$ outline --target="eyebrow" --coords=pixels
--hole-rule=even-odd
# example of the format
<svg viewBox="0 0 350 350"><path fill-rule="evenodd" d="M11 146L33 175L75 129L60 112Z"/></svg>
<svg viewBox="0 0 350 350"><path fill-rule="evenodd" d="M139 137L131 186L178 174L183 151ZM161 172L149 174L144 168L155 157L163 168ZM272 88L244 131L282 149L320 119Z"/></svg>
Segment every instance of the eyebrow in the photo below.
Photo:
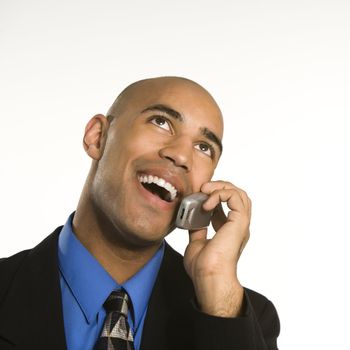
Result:
<svg viewBox="0 0 350 350"><path fill-rule="evenodd" d="M158 105L155 105L148 107L141 112L143 113L149 111L160 111L165 113L169 115L182 122L183 122L183 118L181 114L177 111L165 105L161 104L156 104Z"/></svg>
<svg viewBox="0 0 350 350"><path fill-rule="evenodd" d="M202 135L204 136L216 144L220 150L220 152L221 154L223 150L223 146L221 141L216 135L216 134L209 130L209 129L205 127L200 129Z"/></svg>
<svg viewBox="0 0 350 350"><path fill-rule="evenodd" d="M181 122L184 120L182 114L177 111L173 109L168 106L161 104L159 104L148 107L141 112L144 113L148 111L158 111L163 112L176 119ZM217 135L209 129L205 127L204 127L200 129L200 131L202 135L216 144L220 151L222 154L223 146L221 141Z"/></svg>

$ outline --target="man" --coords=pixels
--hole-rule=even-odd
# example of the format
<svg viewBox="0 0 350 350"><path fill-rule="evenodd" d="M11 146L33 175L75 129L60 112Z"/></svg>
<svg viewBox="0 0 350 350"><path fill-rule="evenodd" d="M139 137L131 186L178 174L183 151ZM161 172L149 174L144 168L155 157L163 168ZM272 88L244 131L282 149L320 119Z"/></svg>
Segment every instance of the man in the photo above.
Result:
<svg viewBox="0 0 350 350"><path fill-rule="evenodd" d="M118 97L106 116L96 115L87 124L83 140L84 148L92 163L76 212L71 215L64 227L59 228L34 249L19 253L0 262L0 349L94 349L113 349L116 342L124 349L242 349L277 349L276 340L279 333L279 320L273 305L264 297L241 286L236 273L238 260L249 237L251 203L246 193L229 182L211 180L222 151L223 122L220 110L211 95L195 82L179 77L163 77L139 81L126 88ZM214 210L212 223L216 233L211 240L207 239L207 228L189 232L189 242L183 259L164 242L164 237L174 229L174 219L182 197L195 192L202 192L210 196L203 206L204 211ZM119 300L125 311L109 310L106 306L111 300ZM230 211L226 217L220 203L226 203ZM114 320L122 318L123 327L121 331Z"/></svg>

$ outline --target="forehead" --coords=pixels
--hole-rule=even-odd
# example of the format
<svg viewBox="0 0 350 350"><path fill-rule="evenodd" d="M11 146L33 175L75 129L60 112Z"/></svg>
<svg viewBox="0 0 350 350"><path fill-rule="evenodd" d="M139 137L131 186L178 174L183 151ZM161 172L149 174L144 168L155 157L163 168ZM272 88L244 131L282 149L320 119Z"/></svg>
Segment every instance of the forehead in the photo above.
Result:
<svg viewBox="0 0 350 350"><path fill-rule="evenodd" d="M203 88L194 82L175 78L159 78L142 81L132 85L123 92L112 107L110 111L112 115L127 113L132 111L137 113L151 106L159 104L165 105L179 112L187 123L197 123L199 127L206 127L214 131L221 139L223 135L223 123L221 111L212 96Z"/></svg>

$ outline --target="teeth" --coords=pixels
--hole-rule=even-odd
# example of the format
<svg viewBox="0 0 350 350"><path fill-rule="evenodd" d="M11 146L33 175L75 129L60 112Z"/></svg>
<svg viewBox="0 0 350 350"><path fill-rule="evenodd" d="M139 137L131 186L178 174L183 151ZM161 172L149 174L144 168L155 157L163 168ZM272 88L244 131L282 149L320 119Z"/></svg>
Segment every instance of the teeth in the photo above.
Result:
<svg viewBox="0 0 350 350"><path fill-rule="evenodd" d="M161 178L156 177L158 176L146 175L140 175L138 178L141 183L154 183L161 187L165 188L170 194L171 198L171 200L172 202L175 198L177 194L177 191L175 187Z"/></svg>

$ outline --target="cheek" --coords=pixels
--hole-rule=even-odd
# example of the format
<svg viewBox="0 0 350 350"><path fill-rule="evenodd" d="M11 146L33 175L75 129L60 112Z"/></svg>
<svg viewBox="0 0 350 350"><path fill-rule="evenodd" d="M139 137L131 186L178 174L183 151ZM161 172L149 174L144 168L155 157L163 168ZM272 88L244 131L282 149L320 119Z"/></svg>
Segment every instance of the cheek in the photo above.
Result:
<svg viewBox="0 0 350 350"><path fill-rule="evenodd" d="M139 127L138 130L132 133L128 133L127 135L121 137L119 145L119 152L123 158L131 159L130 158L134 159L150 151L155 151L157 148L157 139L145 129Z"/></svg>
<svg viewBox="0 0 350 350"><path fill-rule="evenodd" d="M211 181L215 169L212 162L208 161L199 160L193 164L192 175L193 192L199 192L202 185L207 182Z"/></svg>
<svg viewBox="0 0 350 350"><path fill-rule="evenodd" d="M117 171L121 173L125 172L130 162L146 153L148 149L152 146L150 139L147 135L140 130L137 132L130 130L129 131L119 132L111 139L105 150L104 155L104 165L109 168L113 168L112 170L113 172Z"/></svg>
<svg viewBox="0 0 350 350"><path fill-rule="evenodd" d="M150 137L145 133L126 133L123 135L118 135L108 146L105 150L103 157L100 161L99 170L99 177L104 180L102 186L106 188L110 188L109 191L114 192L120 191L127 187L135 175L136 165L146 159L153 159L156 153L158 155L157 147L159 147L156 142L152 142Z"/></svg>

